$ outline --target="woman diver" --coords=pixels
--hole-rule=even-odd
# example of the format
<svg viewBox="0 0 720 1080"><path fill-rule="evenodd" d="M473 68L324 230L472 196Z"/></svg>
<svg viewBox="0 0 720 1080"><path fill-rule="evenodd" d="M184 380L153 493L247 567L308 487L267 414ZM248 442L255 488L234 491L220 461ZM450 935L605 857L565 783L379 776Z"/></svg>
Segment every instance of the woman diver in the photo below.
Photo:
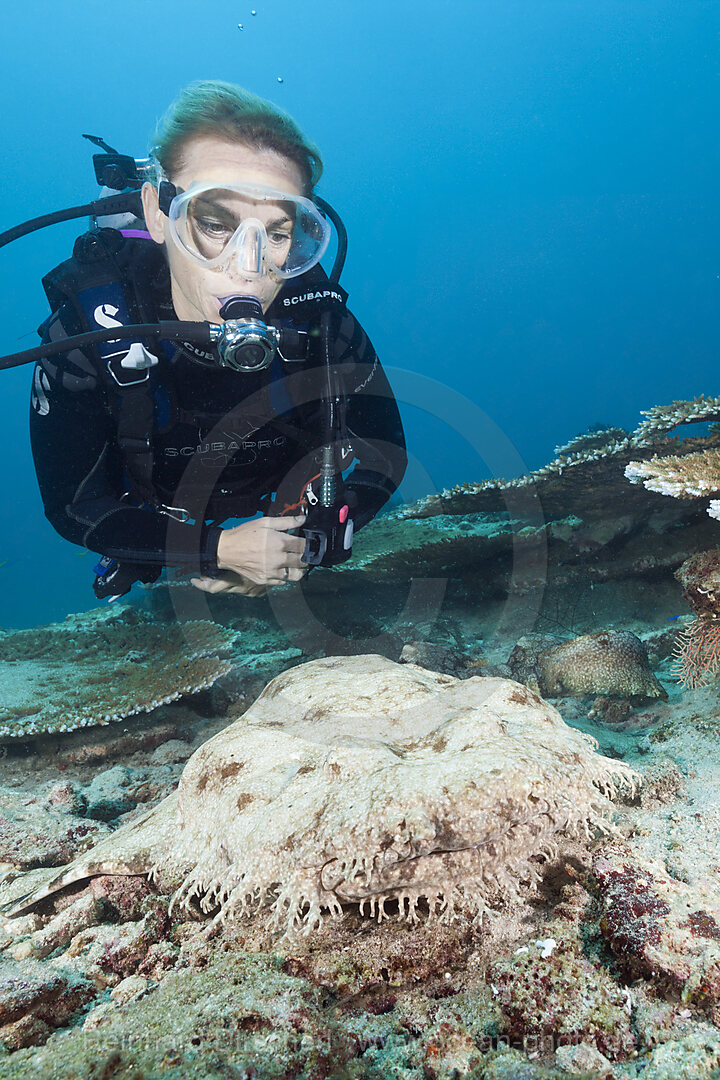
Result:
<svg viewBox="0 0 720 1080"><path fill-rule="evenodd" d="M142 184L143 219L118 229L98 227L77 240L73 257L43 279L54 312L43 326L44 341L54 343L89 330L176 320L217 324L242 336L227 353L188 342L113 340L44 357L34 371L31 419L33 455L46 515L62 537L102 554L99 595L121 595L135 580L154 581L166 565L190 574L193 585L200 590L258 595L276 584L302 579L310 562L332 561L309 557L308 519L328 470L328 408L332 411L334 469L340 484L332 512L348 537L377 513L400 483L407 462L397 404L367 336L344 305L345 293L319 266L332 230L312 196L323 169L320 154L286 113L248 91L228 83L205 81L186 87L160 123L151 159L153 176Z"/></svg>

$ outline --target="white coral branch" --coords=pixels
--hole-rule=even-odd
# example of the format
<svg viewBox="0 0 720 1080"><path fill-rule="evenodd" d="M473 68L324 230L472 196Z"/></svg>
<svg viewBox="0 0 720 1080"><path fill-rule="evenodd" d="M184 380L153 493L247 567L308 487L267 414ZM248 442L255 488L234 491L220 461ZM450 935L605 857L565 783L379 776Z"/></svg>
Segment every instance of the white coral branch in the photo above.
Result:
<svg viewBox="0 0 720 1080"><path fill-rule="evenodd" d="M632 483L641 483L649 490L676 498L689 497L702 497L720 491L720 451L712 449L682 456L654 457L647 461L629 463L624 474Z"/></svg>

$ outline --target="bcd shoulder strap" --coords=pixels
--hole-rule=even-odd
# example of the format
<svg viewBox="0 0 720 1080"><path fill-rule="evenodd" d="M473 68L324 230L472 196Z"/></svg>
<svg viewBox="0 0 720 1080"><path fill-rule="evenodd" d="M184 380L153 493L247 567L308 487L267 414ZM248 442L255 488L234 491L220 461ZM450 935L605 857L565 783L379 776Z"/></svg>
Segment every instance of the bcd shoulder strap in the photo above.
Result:
<svg viewBox="0 0 720 1080"><path fill-rule="evenodd" d="M156 321L155 297L160 295L168 276L161 248L149 239L127 239L114 229L101 228L82 235L75 243L73 257L58 266L43 278L43 285L52 311L68 304L83 331ZM153 461L150 438L152 430L153 404L150 371L159 361L142 343L121 339L98 344L93 350L97 373L106 391L108 403L116 420L118 439L133 497L142 503L155 504L152 481Z"/></svg>

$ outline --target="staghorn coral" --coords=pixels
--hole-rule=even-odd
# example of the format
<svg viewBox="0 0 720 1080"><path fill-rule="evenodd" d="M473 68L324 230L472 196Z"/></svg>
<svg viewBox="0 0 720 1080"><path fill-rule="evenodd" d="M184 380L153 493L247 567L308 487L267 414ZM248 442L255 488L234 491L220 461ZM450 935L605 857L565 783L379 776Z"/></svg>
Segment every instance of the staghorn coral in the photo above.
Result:
<svg viewBox="0 0 720 1080"><path fill-rule="evenodd" d="M387 902L396 900L400 914L414 922L420 901L426 901L431 915L449 919L462 910L476 917L497 899L515 895L520 883L537 877L531 860L562 840L608 829L607 817L616 786L633 788L638 776L625 764L597 755L590 738L565 725L557 711L519 684L497 678L461 680L376 656L319 659L278 676L244 715L197 750L185 767L177 793L66 869L28 892L17 879L3 889L6 907L17 915L45 895L93 873L150 871L155 878L185 876L172 904L187 907L196 897L204 910L224 920L269 909L269 925L289 933L303 925L309 930L320 925L324 912L339 915L345 903L383 919Z"/></svg>
<svg viewBox="0 0 720 1080"><path fill-rule="evenodd" d="M538 659L538 673L541 692L549 696L568 694L581 695L595 693L630 698L667 698L667 694L650 669L646 650L639 638L627 631L607 631L581 636L542 653Z"/></svg>
<svg viewBox="0 0 720 1080"><path fill-rule="evenodd" d="M234 635L208 621L189 622L183 625L155 623L128 608L110 616L95 610L51 626L6 633L0 640L0 739L9 740L65 731L117 721L203 689L230 670L231 664L218 656L234 641Z"/></svg>

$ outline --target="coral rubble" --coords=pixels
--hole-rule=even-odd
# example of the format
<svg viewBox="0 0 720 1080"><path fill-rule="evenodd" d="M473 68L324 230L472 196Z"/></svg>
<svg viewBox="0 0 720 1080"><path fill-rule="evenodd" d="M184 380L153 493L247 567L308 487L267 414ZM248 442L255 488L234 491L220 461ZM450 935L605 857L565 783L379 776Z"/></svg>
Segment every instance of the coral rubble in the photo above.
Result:
<svg viewBox="0 0 720 1080"><path fill-rule="evenodd" d="M640 858L626 846L616 844L595 854L593 872L598 884L602 911L601 928L628 977L650 979L663 990L708 1010L716 1022L720 1019L720 900L716 894L673 880L664 867Z"/></svg>
<svg viewBox="0 0 720 1080"><path fill-rule="evenodd" d="M541 1040L551 1036L561 1043L576 1044L583 1040L591 1040L601 1052L615 1057L628 1055L636 1046L627 1005L627 995L601 966L591 964L581 953L574 941L561 941L548 938L543 941L533 940L515 950L514 954L491 963L487 975L503 1014L502 1028L510 1037Z"/></svg>

